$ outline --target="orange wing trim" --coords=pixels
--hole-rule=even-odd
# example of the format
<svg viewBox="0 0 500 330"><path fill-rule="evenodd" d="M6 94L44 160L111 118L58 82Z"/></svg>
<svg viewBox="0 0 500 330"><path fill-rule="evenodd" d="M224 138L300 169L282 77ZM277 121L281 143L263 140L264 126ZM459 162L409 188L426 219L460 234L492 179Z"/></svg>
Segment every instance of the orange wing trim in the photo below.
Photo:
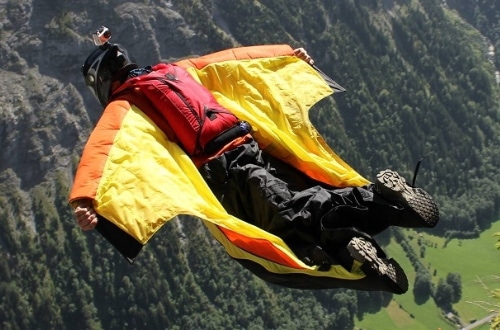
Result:
<svg viewBox="0 0 500 330"><path fill-rule="evenodd" d="M221 231L233 245L247 252L275 263L281 265L292 268L299 269L305 268L301 266L286 254L274 246L269 240L265 239L251 238L229 229L217 226Z"/></svg>
<svg viewBox="0 0 500 330"><path fill-rule="evenodd" d="M199 57L190 59L187 59L176 62L177 65L186 68L192 67L197 69L201 69L210 64L232 60L237 60L254 59L271 57L282 56L289 56L293 55L293 49L288 45L282 44L284 45L262 45L242 47L225 50Z"/></svg>
<svg viewBox="0 0 500 330"><path fill-rule="evenodd" d="M85 198L95 199L96 194L99 183L103 175L102 171L107 160L115 138L121 126L123 119L130 108L130 104L126 101L114 101L105 109L99 121L99 123L93 131L88 140L76 173L72 190L69 197L70 202L76 199Z"/></svg>

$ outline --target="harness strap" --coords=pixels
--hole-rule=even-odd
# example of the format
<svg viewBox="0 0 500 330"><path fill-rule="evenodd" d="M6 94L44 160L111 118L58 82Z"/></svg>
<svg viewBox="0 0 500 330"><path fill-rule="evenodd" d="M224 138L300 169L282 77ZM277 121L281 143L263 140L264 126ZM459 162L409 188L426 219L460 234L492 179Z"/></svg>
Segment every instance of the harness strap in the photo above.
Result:
<svg viewBox="0 0 500 330"><path fill-rule="evenodd" d="M214 153L219 150L227 144L237 138L245 135L251 132L251 126L248 122L244 121L239 121L236 125L224 131L218 135L208 143L205 147L204 154L210 154Z"/></svg>

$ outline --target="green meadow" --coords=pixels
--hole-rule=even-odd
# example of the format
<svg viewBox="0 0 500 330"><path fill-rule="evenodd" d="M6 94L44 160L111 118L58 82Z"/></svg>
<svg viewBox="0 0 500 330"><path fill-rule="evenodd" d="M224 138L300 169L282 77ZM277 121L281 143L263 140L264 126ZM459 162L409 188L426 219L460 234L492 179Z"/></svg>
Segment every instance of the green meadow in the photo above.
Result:
<svg viewBox="0 0 500 330"><path fill-rule="evenodd" d="M497 240L493 235L500 230L500 221L497 221L477 239L469 240L452 240L445 245L445 239L411 230L407 230L407 235L414 250L420 256L421 245L425 246L425 252L421 262L429 269L433 283L437 285L439 278L445 279L448 273L460 273L462 285L462 299L452 306L458 313L461 320L466 324L486 317L494 311L500 310L499 301L494 299L490 296L493 289L500 288L500 251L496 249L495 244ZM416 303L412 292L415 275L413 268L400 245L392 241L385 249L389 256L395 258L406 271L410 284L409 291L403 295L394 295L391 303L378 313L364 316L362 320L356 320L356 328L361 329L403 329L408 330L457 329L457 327L447 320L440 312L432 298L421 304ZM490 325L487 324L474 328L478 330L488 330Z"/></svg>

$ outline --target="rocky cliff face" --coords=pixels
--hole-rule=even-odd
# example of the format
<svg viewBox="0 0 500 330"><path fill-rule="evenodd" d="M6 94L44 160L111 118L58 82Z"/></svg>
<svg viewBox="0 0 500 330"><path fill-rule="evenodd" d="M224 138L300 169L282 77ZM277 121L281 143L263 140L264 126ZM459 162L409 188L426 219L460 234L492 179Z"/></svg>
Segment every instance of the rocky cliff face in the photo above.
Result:
<svg viewBox="0 0 500 330"><path fill-rule="evenodd" d="M89 132L91 126L83 105L83 101L72 82L75 77L64 77L67 63L56 64L59 59L74 52L67 48L61 53L57 54L57 48L62 49L69 39L63 38L53 39L47 28L41 28L43 17L47 17L47 11L41 11L30 1L16 2L11 1L1 3L2 20L1 24L0 59L2 82L0 86L0 98L2 105L0 113L0 139L2 143L0 154L0 173L3 187L10 181L9 189L2 189L2 195L12 195L15 188L27 193L33 188L48 179L55 170L63 168L70 174L72 170L71 161L74 154L81 147L81 135ZM17 187L11 186L17 181ZM75 62L71 67L78 67ZM24 205L30 205L23 200Z"/></svg>

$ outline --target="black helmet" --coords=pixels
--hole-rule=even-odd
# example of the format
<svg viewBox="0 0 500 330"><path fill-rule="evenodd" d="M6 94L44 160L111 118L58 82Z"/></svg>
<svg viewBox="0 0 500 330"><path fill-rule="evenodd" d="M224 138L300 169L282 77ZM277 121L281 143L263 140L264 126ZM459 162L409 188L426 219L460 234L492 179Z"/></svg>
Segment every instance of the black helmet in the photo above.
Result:
<svg viewBox="0 0 500 330"><path fill-rule="evenodd" d="M90 87L94 94L102 105L106 106L109 100L111 85L113 81L120 80L124 80L130 70L138 66L131 62L127 52L123 47L117 44L110 44L108 41L111 35L107 28L102 27L93 34L95 44L98 46L86 59L82 67L82 71L86 85Z"/></svg>

